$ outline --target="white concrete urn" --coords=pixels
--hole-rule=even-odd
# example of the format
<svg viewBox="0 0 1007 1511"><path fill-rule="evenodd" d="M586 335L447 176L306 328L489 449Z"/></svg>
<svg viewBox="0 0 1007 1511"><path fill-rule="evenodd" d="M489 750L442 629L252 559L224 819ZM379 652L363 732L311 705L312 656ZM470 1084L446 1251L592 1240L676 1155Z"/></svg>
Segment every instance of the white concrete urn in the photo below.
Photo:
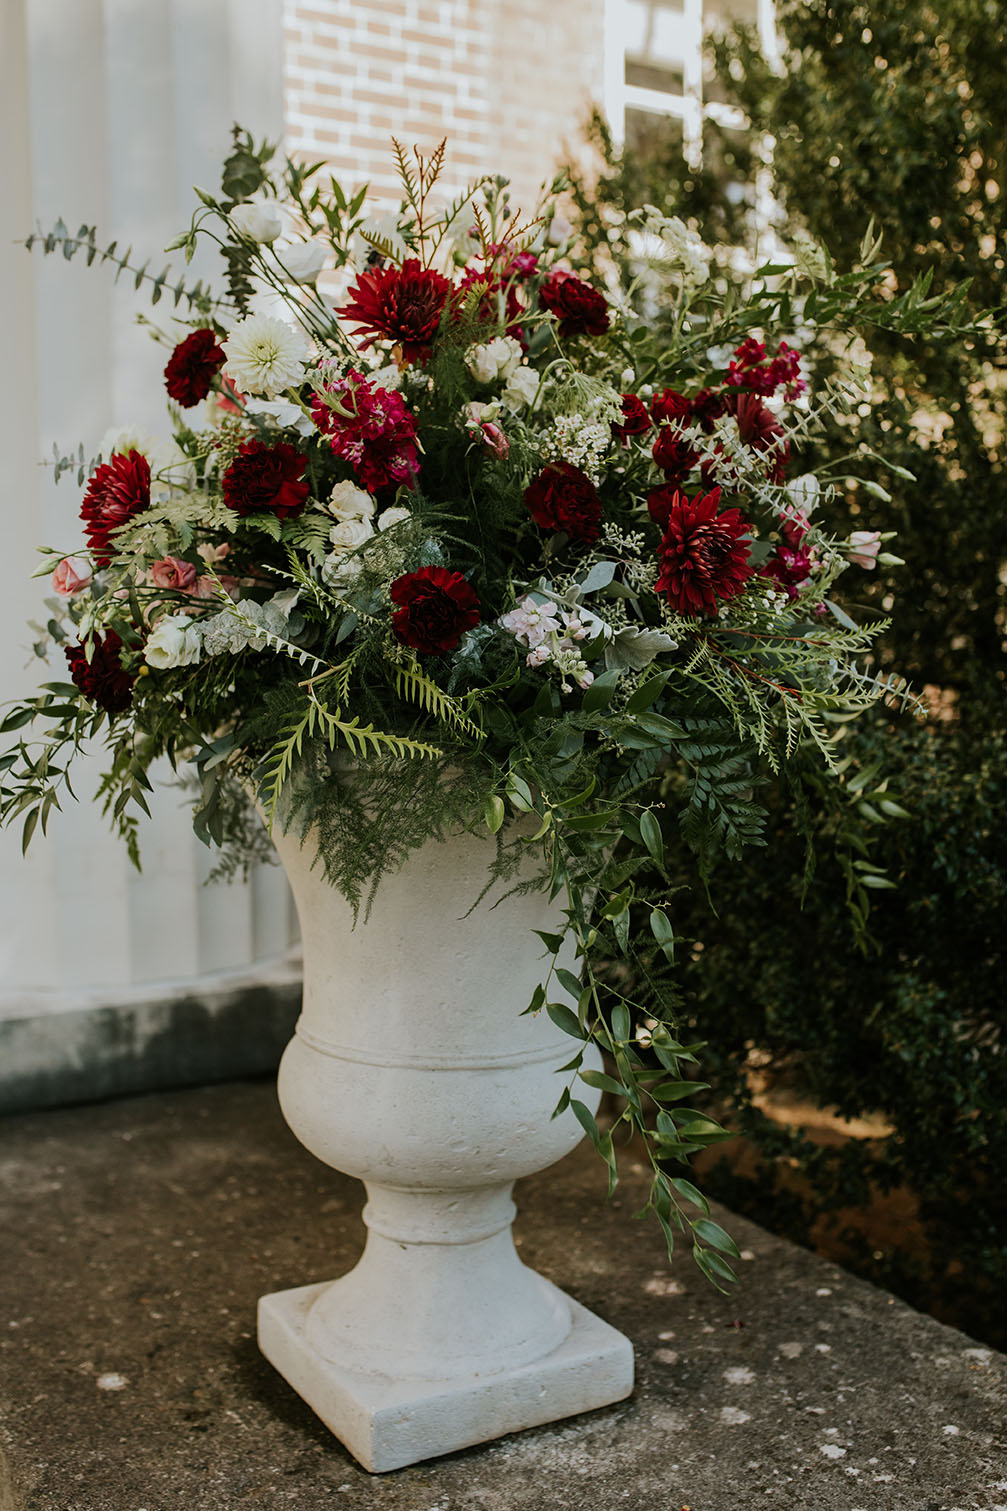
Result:
<svg viewBox="0 0 1007 1511"><path fill-rule="evenodd" d="M366 1249L356 1267L341 1278L265 1296L259 1303L259 1344L272 1363L368 1471L386 1471L623 1399L633 1388L633 1352L628 1340L519 1260L511 1235L513 1180L543 1169L576 1147L582 1130L570 1111L550 1117L564 1083L555 1073L577 1050L545 1014L521 1016L543 971L542 950L531 929L557 929L560 908L538 893L472 904L486 883L493 843L467 833L420 848L378 890L370 916L354 928L351 907L314 866L314 843L273 835L294 892L304 943L304 1009L278 1075L281 1110L296 1136L322 1161L365 1182Z"/></svg>

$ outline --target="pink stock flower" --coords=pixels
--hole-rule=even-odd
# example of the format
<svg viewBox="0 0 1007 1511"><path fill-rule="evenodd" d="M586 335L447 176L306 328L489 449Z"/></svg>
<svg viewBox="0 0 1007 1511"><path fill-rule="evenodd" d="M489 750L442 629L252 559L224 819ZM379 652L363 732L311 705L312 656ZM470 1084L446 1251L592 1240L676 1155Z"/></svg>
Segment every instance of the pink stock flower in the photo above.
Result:
<svg viewBox="0 0 1007 1511"><path fill-rule="evenodd" d="M357 370L350 370L344 378L334 378L324 373L312 403L312 417L317 427L327 438L334 453L350 463L363 487L370 492L392 485L413 486L420 471L415 419L398 392L378 387Z"/></svg>
<svg viewBox="0 0 1007 1511"><path fill-rule="evenodd" d="M71 596L85 589L92 580L90 569L86 561L80 558L63 558L52 573L51 581L54 590L62 596Z"/></svg>
<svg viewBox="0 0 1007 1511"><path fill-rule="evenodd" d="M197 579L197 568L184 560L169 555L153 563L150 568L150 574L153 585L164 590L174 590L188 592L193 589Z"/></svg>
<svg viewBox="0 0 1007 1511"><path fill-rule="evenodd" d="M867 570L874 570L881 543L881 535L879 531L854 531L849 539L847 556L850 562Z"/></svg>

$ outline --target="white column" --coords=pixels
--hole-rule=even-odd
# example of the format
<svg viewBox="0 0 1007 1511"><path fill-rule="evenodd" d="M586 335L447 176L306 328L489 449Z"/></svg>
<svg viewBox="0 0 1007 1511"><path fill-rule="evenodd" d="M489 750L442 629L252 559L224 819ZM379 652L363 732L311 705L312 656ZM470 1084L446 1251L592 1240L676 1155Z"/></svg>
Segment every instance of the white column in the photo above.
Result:
<svg viewBox="0 0 1007 1511"><path fill-rule="evenodd" d="M165 434L164 353L135 322L139 310L167 325L171 300L152 308L125 277L113 288L110 270L12 245L34 226L97 224L99 240L129 243L160 272L165 243L187 224L195 203L191 185L215 188L235 117L259 136L282 140L283 0L6 0L0 11L0 102L4 175L0 286L12 295L5 319L5 360L0 366L0 442L6 473L0 646L0 699L26 693L46 672L30 655L29 619L41 616L47 584L29 581L37 543L72 551L82 543L78 515L82 490L69 474L56 485L41 460L81 443L90 458L108 425L132 422ZM278 867L229 888L201 888L210 860L193 836L178 792L158 791L142 835L143 876L137 876L91 800L96 761L75 786L83 800L53 817L49 836L22 861L18 833L0 835L0 1020L126 998L181 985L195 992L214 972L245 972L287 950L294 936L289 895ZM191 276L212 275L212 260Z"/></svg>

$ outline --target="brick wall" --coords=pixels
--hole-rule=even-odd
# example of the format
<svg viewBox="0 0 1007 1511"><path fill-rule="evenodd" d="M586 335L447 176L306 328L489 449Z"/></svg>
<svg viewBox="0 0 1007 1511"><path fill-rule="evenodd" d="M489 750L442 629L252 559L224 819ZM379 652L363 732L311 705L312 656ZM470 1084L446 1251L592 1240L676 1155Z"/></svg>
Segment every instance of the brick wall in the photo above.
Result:
<svg viewBox="0 0 1007 1511"><path fill-rule="evenodd" d="M449 139L445 189L452 193L480 172L502 172L511 178L514 206L530 210L540 182L551 175L566 149L577 152L587 111L602 95L604 0L285 0L287 146L290 153L329 161L338 179L348 189L369 180L377 196L397 198L389 137L428 151L445 135Z"/></svg>

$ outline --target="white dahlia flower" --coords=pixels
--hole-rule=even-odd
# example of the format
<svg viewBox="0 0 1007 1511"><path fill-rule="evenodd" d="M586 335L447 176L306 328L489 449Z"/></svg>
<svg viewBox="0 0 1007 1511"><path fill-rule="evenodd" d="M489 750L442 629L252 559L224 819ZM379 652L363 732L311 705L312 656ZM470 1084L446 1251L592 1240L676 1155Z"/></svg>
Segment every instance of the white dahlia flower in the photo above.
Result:
<svg viewBox="0 0 1007 1511"><path fill-rule="evenodd" d="M262 394L272 400L286 389L299 386L304 379L307 348L305 337L300 331L283 321L267 315L250 314L235 327L223 344L228 359L222 371L243 394Z"/></svg>

